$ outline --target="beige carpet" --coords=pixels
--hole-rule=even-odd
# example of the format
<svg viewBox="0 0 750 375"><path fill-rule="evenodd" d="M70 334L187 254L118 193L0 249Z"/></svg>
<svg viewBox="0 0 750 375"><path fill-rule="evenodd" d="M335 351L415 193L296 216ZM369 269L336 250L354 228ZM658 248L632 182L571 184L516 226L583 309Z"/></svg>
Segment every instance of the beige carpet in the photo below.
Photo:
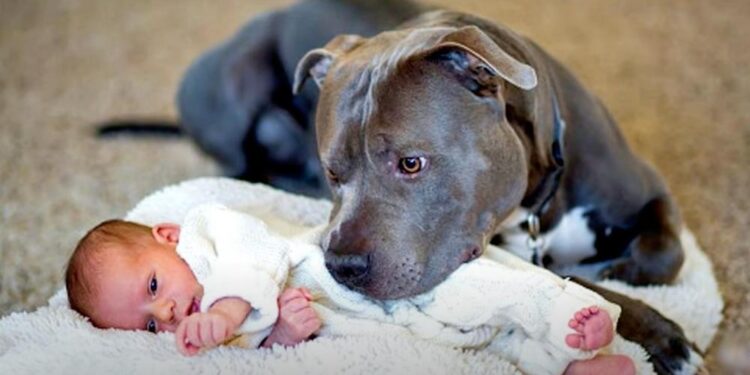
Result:
<svg viewBox="0 0 750 375"><path fill-rule="evenodd" d="M106 218L123 215L139 198L158 187L191 177L217 174L216 167L187 141L98 141L92 137L91 124L115 117L174 117L173 96L181 74L194 56L227 36L252 15L280 4L276 1L115 1L73 0L49 1L1 0L0 13L0 315L41 305L60 286L63 266L77 238L89 227ZM719 371L720 343L750 340L750 244L750 22L750 3L743 0L715 2L675 0L654 2L648 0L616 1L591 0L549 1L443 1L437 3L502 21L534 39L571 68L610 108L636 150L661 170L681 206L685 220L713 260L727 302L726 321L709 358L713 370Z"/></svg>

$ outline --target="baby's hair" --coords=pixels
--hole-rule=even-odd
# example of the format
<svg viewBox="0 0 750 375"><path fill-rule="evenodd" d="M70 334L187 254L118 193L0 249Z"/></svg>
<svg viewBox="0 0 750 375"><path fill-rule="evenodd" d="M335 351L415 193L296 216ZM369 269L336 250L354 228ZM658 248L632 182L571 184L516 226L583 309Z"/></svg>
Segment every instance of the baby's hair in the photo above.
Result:
<svg viewBox="0 0 750 375"><path fill-rule="evenodd" d="M88 232L78 243L68 262L65 274L65 280L68 298L71 308L81 314L90 318L93 324L98 325L93 317L93 301L98 291L99 278L101 277L101 265L106 258L130 251L135 252L143 246L145 239L149 238L151 229L147 226L122 220L116 219L102 222Z"/></svg>

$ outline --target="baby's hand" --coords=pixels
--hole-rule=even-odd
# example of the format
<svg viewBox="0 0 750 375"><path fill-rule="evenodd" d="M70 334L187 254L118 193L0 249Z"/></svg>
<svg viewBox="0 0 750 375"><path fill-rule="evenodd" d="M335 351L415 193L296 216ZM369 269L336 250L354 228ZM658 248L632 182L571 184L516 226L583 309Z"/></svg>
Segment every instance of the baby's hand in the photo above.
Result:
<svg viewBox="0 0 750 375"><path fill-rule="evenodd" d="M284 291L278 299L279 307L279 317L273 329L263 344L263 347L270 347L277 343L286 346L290 346L298 344L311 336L316 331L320 328L321 322L316 312L311 306L310 301L312 298L311 294L305 288L289 288Z"/></svg>
<svg viewBox="0 0 750 375"><path fill-rule="evenodd" d="M232 328L232 321L227 315L219 312L209 312L203 313L195 313L184 318L178 326L175 332L176 345L179 351L184 355L191 356L197 354L200 349L206 349L214 347L221 344L233 333Z"/></svg>

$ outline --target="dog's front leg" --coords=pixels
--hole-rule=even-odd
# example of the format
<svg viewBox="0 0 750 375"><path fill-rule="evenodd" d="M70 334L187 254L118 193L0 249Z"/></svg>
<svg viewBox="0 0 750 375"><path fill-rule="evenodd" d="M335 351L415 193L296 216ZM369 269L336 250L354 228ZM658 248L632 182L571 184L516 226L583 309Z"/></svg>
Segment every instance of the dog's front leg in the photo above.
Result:
<svg viewBox="0 0 750 375"><path fill-rule="evenodd" d="M680 225L677 210L668 195L652 199L639 212L635 223L638 234L629 246L626 257L615 261L608 267L602 271L601 277L622 280L632 285L667 284L673 281L677 275L684 261L684 255L679 236Z"/></svg>
<svg viewBox="0 0 750 375"><path fill-rule="evenodd" d="M659 374L665 374L688 373L685 366L694 366L698 363L702 363L700 351L686 338L682 329L675 323L641 301L602 287L577 277L571 277L573 281L586 287L598 293L611 302L618 304L622 309L621 315L618 322L617 331L623 338L638 343L648 352L655 371Z"/></svg>

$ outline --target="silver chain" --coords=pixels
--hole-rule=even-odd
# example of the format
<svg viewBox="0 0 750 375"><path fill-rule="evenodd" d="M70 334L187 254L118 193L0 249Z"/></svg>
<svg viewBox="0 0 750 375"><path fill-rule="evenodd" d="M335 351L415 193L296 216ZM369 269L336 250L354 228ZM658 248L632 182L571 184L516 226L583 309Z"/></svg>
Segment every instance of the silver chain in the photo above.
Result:
<svg viewBox="0 0 750 375"><path fill-rule="evenodd" d="M540 255L542 251L544 243L544 240L541 236L540 220L538 214L530 213L527 218L528 235L527 244L528 248L532 253L532 263L542 266L542 260Z"/></svg>

